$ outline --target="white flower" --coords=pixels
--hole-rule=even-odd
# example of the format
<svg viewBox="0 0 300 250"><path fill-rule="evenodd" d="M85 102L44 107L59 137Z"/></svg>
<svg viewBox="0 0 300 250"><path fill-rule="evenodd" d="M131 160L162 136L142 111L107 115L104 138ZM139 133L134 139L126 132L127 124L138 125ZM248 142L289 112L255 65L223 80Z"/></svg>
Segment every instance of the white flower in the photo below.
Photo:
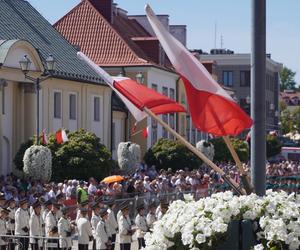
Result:
<svg viewBox="0 0 300 250"><path fill-rule="evenodd" d="M254 246L254 250L264 250L264 246L261 244L256 245Z"/></svg>
<svg viewBox="0 0 300 250"><path fill-rule="evenodd" d="M118 163L121 169L125 171L126 172L130 172L135 169L136 164L140 162L141 154L141 150L139 145L131 142L120 142L118 146L117 154L118 158Z"/></svg>
<svg viewBox="0 0 300 250"><path fill-rule="evenodd" d="M33 145L27 149L24 154L23 160L24 166L24 172L27 177L29 177L34 180L48 181L51 179L52 171L52 157L50 149L44 146L40 145Z"/></svg>
<svg viewBox="0 0 300 250"><path fill-rule="evenodd" d="M206 236L203 234L197 234L196 237L196 241L200 244L204 243L206 240Z"/></svg>

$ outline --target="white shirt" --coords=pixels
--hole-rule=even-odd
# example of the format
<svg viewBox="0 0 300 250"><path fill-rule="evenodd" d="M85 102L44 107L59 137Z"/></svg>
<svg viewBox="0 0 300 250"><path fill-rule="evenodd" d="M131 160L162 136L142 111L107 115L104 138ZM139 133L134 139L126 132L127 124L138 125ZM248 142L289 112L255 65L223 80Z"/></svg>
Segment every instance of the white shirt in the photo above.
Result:
<svg viewBox="0 0 300 250"><path fill-rule="evenodd" d="M89 237L92 236L92 230L90 222L86 218L82 217L80 218L79 218L77 223L78 231L78 244L89 244Z"/></svg>
<svg viewBox="0 0 300 250"><path fill-rule="evenodd" d="M99 222L100 221L100 217L93 212L93 214L91 218L91 224L92 228L93 236L96 237L96 229Z"/></svg>
<svg viewBox="0 0 300 250"><path fill-rule="evenodd" d="M67 236L67 233L70 232L71 232L71 225L68 219L61 217L58 222L58 229L59 237L61 238L59 242L61 248L67 248L67 249L72 247L72 240L71 236Z"/></svg>
<svg viewBox="0 0 300 250"><path fill-rule="evenodd" d="M118 227L118 225L114 212L110 209L107 210L108 214L108 217L106 222L107 228L109 235L116 234Z"/></svg>
<svg viewBox="0 0 300 250"><path fill-rule="evenodd" d="M100 219L97 225L96 230L96 249L101 249L99 250L106 249L107 249L107 245L109 238L108 231L107 233L105 221L102 220L104 219Z"/></svg>
<svg viewBox="0 0 300 250"><path fill-rule="evenodd" d="M40 215L36 215L35 212L33 212L30 217L29 223L30 231L29 235L32 236L39 236L39 237L43 236L43 229L42 224L43 226L42 216ZM42 240L40 240L36 241L34 238L30 238L30 243L34 243L32 244L38 243L39 247L42 247Z"/></svg>
<svg viewBox="0 0 300 250"><path fill-rule="evenodd" d="M131 240L132 236L133 235L129 234L129 230L131 230L131 222L129 216L124 216L122 214L118 222L120 238L120 243L131 243Z"/></svg>
<svg viewBox="0 0 300 250"><path fill-rule="evenodd" d="M145 216L142 216L139 214L136 216L135 223L137 227L137 237L139 238L143 238L146 233L148 230L148 228Z"/></svg>
<svg viewBox="0 0 300 250"><path fill-rule="evenodd" d="M50 236L54 237L50 233L55 225L57 228L57 222L56 215L51 212L53 211L49 211L46 217L45 222L45 226L46 236L48 237L52 237Z"/></svg>
<svg viewBox="0 0 300 250"><path fill-rule="evenodd" d="M88 194L90 195L94 195L92 194L96 193L97 189L96 186L95 186L92 184L90 184L88 188Z"/></svg>
<svg viewBox="0 0 300 250"><path fill-rule="evenodd" d="M0 233L1 235L5 235L7 234L6 221L4 221L4 220L0 218ZM0 244L1 246L6 245L7 245L7 242L5 241L1 238L0 239Z"/></svg>
<svg viewBox="0 0 300 250"><path fill-rule="evenodd" d="M16 210L15 217L15 234L18 235L29 235L29 211L27 210L21 209L23 208L19 208ZM26 227L28 228L28 232L26 232L21 228L23 228Z"/></svg>

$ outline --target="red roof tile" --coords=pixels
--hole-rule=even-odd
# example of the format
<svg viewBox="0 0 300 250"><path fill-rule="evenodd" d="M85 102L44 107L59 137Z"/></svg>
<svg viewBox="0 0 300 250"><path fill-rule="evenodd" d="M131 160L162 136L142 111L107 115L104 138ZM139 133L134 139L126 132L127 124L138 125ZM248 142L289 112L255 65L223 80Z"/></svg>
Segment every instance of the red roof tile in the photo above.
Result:
<svg viewBox="0 0 300 250"><path fill-rule="evenodd" d="M113 16L113 25L110 24L88 0L83 0L74 8L57 22L53 26L72 44L79 47L81 51L91 58L96 64L103 66L131 66L154 65L159 66L154 61L149 59L150 52L146 54L130 37L145 37L150 36L144 28L135 21L127 19L126 17L118 16Z"/></svg>

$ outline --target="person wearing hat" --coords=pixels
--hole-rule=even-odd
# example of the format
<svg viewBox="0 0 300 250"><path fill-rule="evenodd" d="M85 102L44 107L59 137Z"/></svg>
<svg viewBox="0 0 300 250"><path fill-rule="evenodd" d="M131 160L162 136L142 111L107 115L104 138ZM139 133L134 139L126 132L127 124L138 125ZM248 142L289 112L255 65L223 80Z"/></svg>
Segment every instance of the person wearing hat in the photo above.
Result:
<svg viewBox="0 0 300 250"><path fill-rule="evenodd" d="M95 202L94 201L91 205L92 211L91 223L94 240L93 238L93 249L95 250L96 248L96 230L98 223L100 219L100 215L99 214L100 210L99 203Z"/></svg>
<svg viewBox="0 0 300 250"><path fill-rule="evenodd" d="M60 194L56 195L56 202L58 205L59 203L61 207L59 207L61 208L57 211L56 216L58 222L61 217L62 217L62 213L61 209L64 205L65 197L63 193L58 193Z"/></svg>
<svg viewBox="0 0 300 250"><path fill-rule="evenodd" d="M46 217L45 222L45 227L46 237L50 238L53 237L58 237L58 222L56 216L57 212L60 208L60 204L54 203L52 205L51 211L49 211ZM51 246L47 248L50 249L57 249L57 247L53 247L53 245L57 244L58 246L59 242L55 239L50 239L49 238L48 243L55 243L53 244L48 244Z"/></svg>
<svg viewBox="0 0 300 250"><path fill-rule="evenodd" d="M23 199L19 201L19 207L16 211L15 216L15 234L18 236L29 236L29 221L30 217L28 209L28 200L25 198L23 198ZM29 239L27 238L21 238L20 241L23 247L23 249L28 249L29 243Z"/></svg>
<svg viewBox="0 0 300 250"><path fill-rule="evenodd" d="M111 242L109 238L109 234L107 230L106 223L106 222L108 218L108 213L106 208L102 208L99 212L100 216L99 221L96 228L96 237L97 249L102 250L107 249L111 249Z"/></svg>
<svg viewBox="0 0 300 250"><path fill-rule="evenodd" d="M153 204L150 204L149 209L149 211L146 218L148 228L152 228L153 227L153 223L157 220L156 215L156 208L155 203L151 203Z"/></svg>
<svg viewBox="0 0 300 250"><path fill-rule="evenodd" d="M85 201L79 204L79 208L78 208L75 222L77 223L80 217L81 219L82 215L82 214L80 210L83 208L88 210L89 206L89 205L88 201ZM86 217L88 220L88 213L86 213Z"/></svg>
<svg viewBox="0 0 300 250"><path fill-rule="evenodd" d="M77 222L78 236L78 250L88 250L89 241L91 241L93 240L92 231L91 225L88 219L87 220L88 209L84 207L81 207L80 210L81 217L79 218Z"/></svg>
<svg viewBox="0 0 300 250"><path fill-rule="evenodd" d="M2 208L1 207L0 214L0 234L3 235L7 235L7 229L6 224L8 216L10 211L8 209ZM3 250L7 248L8 241L4 238L0 238L0 249Z"/></svg>
<svg viewBox="0 0 300 250"><path fill-rule="evenodd" d="M84 202L88 201L88 193L86 189L84 187L85 184L83 180L82 179L79 183L79 186L77 188L77 203L80 204Z"/></svg>
<svg viewBox="0 0 300 250"><path fill-rule="evenodd" d="M144 237L145 235L148 230L148 228L145 216L145 208L143 204L142 204L137 207L137 209L138 213L135 219L135 224L137 228L137 236L139 247L140 250L143 247L145 247L145 242Z"/></svg>
<svg viewBox="0 0 300 250"><path fill-rule="evenodd" d="M115 247L116 236L118 228L118 224L115 216L114 209L116 204L114 200L115 199L112 199L108 201L107 200L106 204L108 207L108 211L107 209L108 215L108 217L106 221L107 229L110 237L111 243L111 249L114 249Z"/></svg>
<svg viewBox="0 0 300 250"><path fill-rule="evenodd" d="M72 234L73 234L75 230L75 226L71 224L68 218L68 215L69 211L68 207L63 207L61 208L62 216L58 222L58 229L59 237L61 238L59 242L60 242L60 249L63 250L70 250L72 247Z"/></svg>
<svg viewBox="0 0 300 250"><path fill-rule="evenodd" d="M7 206L10 211L8 216L8 220L7 227L9 236L10 235L14 235L15 227L15 213L17 209L16 206L16 202L13 197L7 201Z"/></svg>
<svg viewBox="0 0 300 250"><path fill-rule="evenodd" d="M30 231L29 234L32 237L42 237L43 235L43 229L42 225L43 223L41 213L41 205L39 201L37 199L32 205L33 211L30 217L29 224ZM36 238L30 238L30 242L31 248L33 250L39 250L43 245L43 240Z"/></svg>
<svg viewBox="0 0 300 250"><path fill-rule="evenodd" d="M120 207L121 213L122 213L118 222L119 231L120 237L120 249L123 250L130 250L133 232L130 218L129 217L129 205L127 202L123 202Z"/></svg>

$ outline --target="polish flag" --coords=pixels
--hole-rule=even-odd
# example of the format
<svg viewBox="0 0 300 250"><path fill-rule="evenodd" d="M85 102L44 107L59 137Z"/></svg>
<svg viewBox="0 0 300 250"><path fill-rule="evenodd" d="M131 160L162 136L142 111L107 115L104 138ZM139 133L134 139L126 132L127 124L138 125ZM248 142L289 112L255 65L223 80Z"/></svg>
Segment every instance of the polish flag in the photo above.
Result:
<svg viewBox="0 0 300 250"><path fill-rule="evenodd" d="M42 145L47 145L48 144L47 135L45 129L43 129L41 139Z"/></svg>
<svg viewBox="0 0 300 250"><path fill-rule="evenodd" d="M60 129L62 130L57 131L55 135L56 136L56 140L57 144L62 144L68 141L68 138L66 133L64 129Z"/></svg>
<svg viewBox="0 0 300 250"><path fill-rule="evenodd" d="M149 132L149 126L147 126L147 127L143 129L142 134L144 138L148 138Z"/></svg>
<svg viewBox="0 0 300 250"><path fill-rule="evenodd" d="M143 111L145 107L151 110L155 115L163 114L179 112L185 112L184 107L173 100L133 80L129 78L125 77L112 77L105 71L100 67L93 62L85 55L81 52L77 52L77 56L91 66L101 77L117 94L127 107L132 114L138 123L148 115Z"/></svg>
<svg viewBox="0 0 300 250"><path fill-rule="evenodd" d="M218 136L232 135L235 136L247 128L251 127L253 123L251 119L235 102L231 97L212 77L202 64L175 38L164 28L149 5L146 5L145 10L149 21L158 39L172 64L181 77L184 83L187 95L188 102L194 126L201 131L209 133Z"/></svg>

